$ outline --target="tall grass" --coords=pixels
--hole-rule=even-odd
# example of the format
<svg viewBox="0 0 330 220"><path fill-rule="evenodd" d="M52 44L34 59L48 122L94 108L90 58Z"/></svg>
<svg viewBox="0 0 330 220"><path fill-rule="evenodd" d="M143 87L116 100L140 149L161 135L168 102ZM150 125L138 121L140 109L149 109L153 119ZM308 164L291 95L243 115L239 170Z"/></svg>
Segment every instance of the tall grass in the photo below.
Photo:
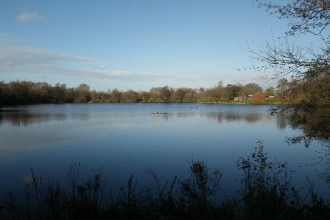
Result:
<svg viewBox="0 0 330 220"><path fill-rule="evenodd" d="M240 182L240 187L235 197L227 197L221 188L222 175L219 170L210 168L202 161L191 161L188 169L189 177L181 180L177 177L162 184L155 169L148 169L156 184L154 188L146 186L142 191L132 173L127 182L127 185L120 188L118 194L114 195L112 193L106 194L107 183L102 177L101 169L88 178L79 178L79 165L71 165L68 177L70 185L70 190L63 190L59 184L48 178L37 177L31 169L32 181L25 185L24 193L19 196L10 191L4 195L0 206L0 219L7 219L148 219L252 219L330 219L330 204L315 193L313 184L306 178L309 188L304 195L292 185L290 173L287 163L270 162L261 142L259 142L255 150L245 158L240 158L235 165L242 171L242 178Z"/></svg>

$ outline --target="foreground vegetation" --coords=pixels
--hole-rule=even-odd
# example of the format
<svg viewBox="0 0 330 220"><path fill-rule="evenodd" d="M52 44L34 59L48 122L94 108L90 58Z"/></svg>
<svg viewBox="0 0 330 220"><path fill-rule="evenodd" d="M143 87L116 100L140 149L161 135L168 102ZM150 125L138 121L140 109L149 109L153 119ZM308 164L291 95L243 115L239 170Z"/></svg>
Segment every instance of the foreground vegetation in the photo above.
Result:
<svg viewBox="0 0 330 220"><path fill-rule="evenodd" d="M330 219L330 204L315 193L311 183L307 194L303 195L291 184L289 171L286 163L269 162L263 146L260 142L253 152L246 158L240 158L237 162L238 169L242 170L241 188L237 192L237 196L233 198L228 197L221 189L221 181L222 175L217 169L211 170L203 161L192 161L189 167L190 177L181 181L176 177L171 181L161 185L156 172L150 171L156 183L157 188L146 188L138 190L138 181L131 176L128 181L127 186L120 188L119 194L115 196L112 194L106 195L106 185L100 172L89 178L84 180L79 179L76 166L71 166L69 178L71 189L66 191L57 184L32 174L32 182L26 184L23 196L16 196L13 192L5 194L0 207L0 219L7 219Z"/></svg>

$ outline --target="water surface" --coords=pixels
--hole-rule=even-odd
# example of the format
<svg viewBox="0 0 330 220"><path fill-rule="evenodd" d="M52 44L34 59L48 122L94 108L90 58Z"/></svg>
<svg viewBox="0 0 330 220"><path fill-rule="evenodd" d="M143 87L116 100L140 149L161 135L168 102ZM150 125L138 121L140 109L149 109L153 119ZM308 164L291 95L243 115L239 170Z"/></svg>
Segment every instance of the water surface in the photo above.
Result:
<svg viewBox="0 0 330 220"><path fill-rule="evenodd" d="M7 110L0 112L0 169L2 181L0 187L1 191L23 189L24 183L31 181L31 167L36 175L47 176L66 185L70 165L79 164L82 176L93 174L102 166L102 173L109 185L116 189L125 185L129 177L133 173L141 187L154 184L148 171L149 167L157 171L162 181L170 180L176 175L182 179L187 177L187 168L192 160L203 160L208 166L220 169L223 176L221 183L222 189L230 194L239 188L239 180L242 174L236 167L237 160L241 157L246 157L255 150L258 141L262 141L270 159L288 163L290 169L297 172L292 173L294 182L299 185L305 186L306 174L321 193L327 196L328 186L318 178L324 167L316 165L318 155L318 146L313 146L306 148L302 145L289 146L285 141L288 136L301 135L303 131L290 129L285 118L271 115L267 111L270 106L201 104L74 104L52 105L33 105L16 107L14 111ZM164 112L168 114L151 114L151 112Z"/></svg>

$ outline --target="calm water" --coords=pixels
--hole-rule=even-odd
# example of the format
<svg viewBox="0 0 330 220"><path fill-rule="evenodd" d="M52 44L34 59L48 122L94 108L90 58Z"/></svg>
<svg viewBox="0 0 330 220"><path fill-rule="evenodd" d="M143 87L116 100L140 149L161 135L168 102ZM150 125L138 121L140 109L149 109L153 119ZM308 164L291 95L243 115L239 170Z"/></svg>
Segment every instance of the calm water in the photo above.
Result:
<svg viewBox="0 0 330 220"><path fill-rule="evenodd" d="M246 157L253 151L259 140L263 141L269 159L281 162L287 162L290 169L297 172L292 173L294 183L300 186L306 186L306 174L315 185L315 189L326 197L330 188L318 176L327 169L321 164L314 165L318 160L320 147L316 143L307 149L302 144L290 146L285 142L286 137L302 134L301 131L291 129L284 118L270 115L267 111L270 106L192 104L65 104L61 105L35 105L19 107L14 111L6 111L0 112L0 189L0 193L10 189L14 190L23 189L24 183L31 181L31 167L35 174L53 178L64 185L68 183L67 176L70 165L79 164L82 176L91 175L101 167L103 175L110 187L117 189L121 186L125 186L129 176L133 173L141 187L154 184L147 168L152 168L158 172L161 181L171 180L176 174L181 179L187 177L187 168L192 160L202 160L212 167L220 169L223 176L221 183L222 189L230 194L239 188L239 180L243 172L236 169L236 162L241 157ZM158 111L169 113L160 115L150 113Z"/></svg>

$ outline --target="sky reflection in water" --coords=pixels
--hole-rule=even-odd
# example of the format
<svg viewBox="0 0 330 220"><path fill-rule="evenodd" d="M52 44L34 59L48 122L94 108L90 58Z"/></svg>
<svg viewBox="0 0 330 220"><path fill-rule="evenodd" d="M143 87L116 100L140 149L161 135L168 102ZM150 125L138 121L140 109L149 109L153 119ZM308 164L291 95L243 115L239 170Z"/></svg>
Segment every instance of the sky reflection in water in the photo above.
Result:
<svg viewBox="0 0 330 220"><path fill-rule="evenodd" d="M191 160L204 160L208 166L219 168L223 175L221 185L224 190L230 193L239 188L239 182L242 172L237 170L236 163L240 157L247 157L257 146L256 142L260 140L264 143L266 152L271 160L275 159L280 162L288 162L289 168L298 171L293 174L297 183L301 184L305 174L309 176L311 180L317 181L316 166L308 166L316 161L315 146L308 148L301 146L288 146L285 142L286 137L303 134L298 130L293 130L289 127L285 118L270 115L267 111L268 106L192 104L66 104L62 105L39 105L22 107L24 111L10 111L0 112L0 171L8 178L1 188L5 190L15 188L23 189L23 181L29 181L31 167L37 175L49 176L67 185L66 176L71 165L80 163L82 176L89 175L102 166L102 172L108 183L115 189L125 185L132 172L138 180L141 187L153 184L151 176L147 171L149 167L155 169L159 174L162 181L170 180L176 175L180 178L186 178L188 165ZM154 115L149 113L158 111L166 112L169 114ZM323 184L320 189L323 193L327 188Z"/></svg>

